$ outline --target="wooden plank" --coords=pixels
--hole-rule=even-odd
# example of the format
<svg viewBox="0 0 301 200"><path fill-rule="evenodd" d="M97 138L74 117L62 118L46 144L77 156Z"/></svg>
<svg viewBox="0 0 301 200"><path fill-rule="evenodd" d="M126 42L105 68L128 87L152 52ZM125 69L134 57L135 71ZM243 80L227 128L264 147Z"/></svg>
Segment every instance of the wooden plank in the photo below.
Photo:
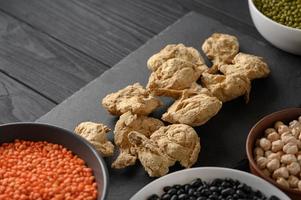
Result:
<svg viewBox="0 0 301 200"><path fill-rule="evenodd" d="M11 76L23 82L30 87L40 92L44 95L56 102L60 102L88 83L108 68L107 66L65 45L60 43L46 35L33 29L27 25L18 21L4 13L0 12L0 69ZM43 23L47 24L47 20Z"/></svg>
<svg viewBox="0 0 301 200"><path fill-rule="evenodd" d="M33 121L40 116L44 114L57 104L52 102L19 83L0 72L0 124L5 123L20 121Z"/></svg>
<svg viewBox="0 0 301 200"><path fill-rule="evenodd" d="M101 1L71 0L67 1L55 0L50 1L46 0L37 0L25 1L12 0L8 1L0 1L0 8L35 27L63 42L111 66L147 41L151 37L166 27L187 12L180 9L167 6L173 2L168 0L166 4L161 4L158 2L151 4L147 1L139 3L139 0L131 1L108 1ZM124 15L117 15L120 11Z"/></svg>
<svg viewBox="0 0 301 200"><path fill-rule="evenodd" d="M237 20L242 21L240 22L246 23L252 26L253 26L253 23L251 19L250 12L249 14L248 1L246 0L199 0L193 0L196 4L205 5L213 9L216 9L222 13L231 16Z"/></svg>

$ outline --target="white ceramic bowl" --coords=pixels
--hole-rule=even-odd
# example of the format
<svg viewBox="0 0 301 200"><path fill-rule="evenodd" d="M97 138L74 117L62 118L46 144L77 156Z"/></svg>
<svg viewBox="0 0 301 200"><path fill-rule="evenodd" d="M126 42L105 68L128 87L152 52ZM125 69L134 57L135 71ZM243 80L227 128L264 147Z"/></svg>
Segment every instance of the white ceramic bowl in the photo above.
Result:
<svg viewBox="0 0 301 200"><path fill-rule="evenodd" d="M290 198L277 188L271 184L260 178L251 174L237 170L227 168L211 167L201 167L195 168L187 169L172 173L162 177L154 181L147 185L135 194L130 200L146 200L150 195L155 194L161 195L163 193L162 190L164 186L168 186L176 184L185 184L191 182L193 179L200 178L205 181L211 181L217 178L230 178L235 179L250 186L255 190L259 190L268 197L274 195L278 197L282 200L290 200Z"/></svg>
<svg viewBox="0 0 301 200"><path fill-rule="evenodd" d="M267 17L259 11L256 7L253 2L253 0L248 0L249 8L251 16L255 26L261 35L272 44L277 47L283 50L294 54L301 55L301 31L300 29L288 27L274 21Z"/></svg>

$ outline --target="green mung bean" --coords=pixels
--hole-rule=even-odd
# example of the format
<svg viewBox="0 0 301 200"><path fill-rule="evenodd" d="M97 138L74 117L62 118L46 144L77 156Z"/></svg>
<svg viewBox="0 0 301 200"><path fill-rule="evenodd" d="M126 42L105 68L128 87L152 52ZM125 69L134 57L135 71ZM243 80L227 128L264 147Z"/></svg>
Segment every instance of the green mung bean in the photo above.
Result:
<svg viewBox="0 0 301 200"><path fill-rule="evenodd" d="M255 5L264 15L273 20L279 23L290 27L295 28L301 29L301 0L253 0Z"/></svg>

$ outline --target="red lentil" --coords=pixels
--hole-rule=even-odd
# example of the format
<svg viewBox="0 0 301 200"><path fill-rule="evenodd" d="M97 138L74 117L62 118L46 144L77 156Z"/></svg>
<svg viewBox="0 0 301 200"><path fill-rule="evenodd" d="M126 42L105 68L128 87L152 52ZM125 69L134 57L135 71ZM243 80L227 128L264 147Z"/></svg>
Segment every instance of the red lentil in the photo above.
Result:
<svg viewBox="0 0 301 200"><path fill-rule="evenodd" d="M16 140L12 143L5 143L0 146L0 200L41 200L45 199L58 200L95 200L97 197L97 188L93 174L91 169L86 166L84 161L62 146L61 145L44 142L37 142L18 140Z"/></svg>

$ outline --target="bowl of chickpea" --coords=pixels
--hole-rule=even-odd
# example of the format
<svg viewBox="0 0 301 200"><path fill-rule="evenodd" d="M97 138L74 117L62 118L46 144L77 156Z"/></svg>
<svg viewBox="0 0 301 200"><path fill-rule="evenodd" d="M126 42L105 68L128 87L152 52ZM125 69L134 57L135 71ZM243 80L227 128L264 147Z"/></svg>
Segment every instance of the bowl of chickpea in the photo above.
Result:
<svg viewBox="0 0 301 200"><path fill-rule="evenodd" d="M86 140L70 131L54 126L46 124L34 123L15 123L0 125L0 199L20 200L31 199L57 199L97 200L105 200L108 188L108 174L105 163L101 156Z"/></svg>
<svg viewBox="0 0 301 200"><path fill-rule="evenodd" d="M301 195L301 108L289 108L268 115L263 118L252 127L247 138L246 146L246 150L251 172L273 184L282 190L294 200L300 199Z"/></svg>

